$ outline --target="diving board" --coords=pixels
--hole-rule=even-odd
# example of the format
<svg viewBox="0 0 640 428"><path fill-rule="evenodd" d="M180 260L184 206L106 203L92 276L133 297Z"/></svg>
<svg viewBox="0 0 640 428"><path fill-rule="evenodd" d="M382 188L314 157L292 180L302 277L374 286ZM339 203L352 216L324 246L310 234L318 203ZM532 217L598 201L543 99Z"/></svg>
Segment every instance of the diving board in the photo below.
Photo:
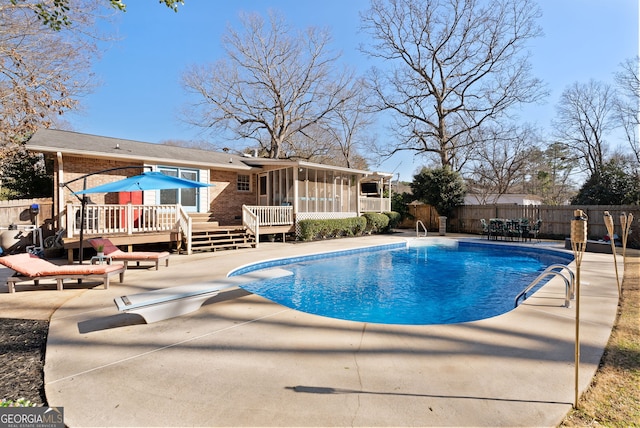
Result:
<svg viewBox="0 0 640 428"><path fill-rule="evenodd" d="M143 317L147 323L151 323L186 314L198 310L205 301L222 291L232 289L244 284L293 275L293 272L278 268L273 268L248 273L210 282L171 287L137 294L117 297L113 300L120 312L134 313Z"/></svg>

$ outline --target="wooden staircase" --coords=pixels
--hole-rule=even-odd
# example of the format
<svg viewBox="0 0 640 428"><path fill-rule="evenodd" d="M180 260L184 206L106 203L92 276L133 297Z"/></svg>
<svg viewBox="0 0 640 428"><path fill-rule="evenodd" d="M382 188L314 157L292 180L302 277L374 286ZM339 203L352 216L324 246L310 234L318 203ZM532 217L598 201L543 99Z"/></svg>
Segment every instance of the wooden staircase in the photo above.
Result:
<svg viewBox="0 0 640 428"><path fill-rule="evenodd" d="M241 225L221 226L213 217L213 213L189 213L192 220L192 251L196 252L226 250L242 248L250 248L256 246L256 237Z"/></svg>

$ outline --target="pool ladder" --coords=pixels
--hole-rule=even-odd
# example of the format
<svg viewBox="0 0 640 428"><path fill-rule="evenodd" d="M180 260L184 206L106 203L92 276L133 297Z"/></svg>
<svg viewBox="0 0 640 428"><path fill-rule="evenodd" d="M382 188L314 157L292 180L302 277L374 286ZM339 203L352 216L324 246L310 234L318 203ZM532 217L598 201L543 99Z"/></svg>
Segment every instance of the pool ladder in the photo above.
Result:
<svg viewBox="0 0 640 428"><path fill-rule="evenodd" d="M517 307L519 299L524 296L523 300L526 299L526 293L534 287L541 281L548 276L559 276L564 280L566 289L564 307L569 308L570 306L570 300L575 299L575 275L568 266L560 264L552 264L545 269L538 277L521 292L516 297L514 303L514 307ZM569 279L560 271L554 269L566 270L569 274Z"/></svg>
<svg viewBox="0 0 640 428"><path fill-rule="evenodd" d="M416 225L416 236L419 237L420 237L420 231L419 226L421 226L424 231L424 237L426 237L428 232L427 233L427 229L423 222L421 220L417 220Z"/></svg>

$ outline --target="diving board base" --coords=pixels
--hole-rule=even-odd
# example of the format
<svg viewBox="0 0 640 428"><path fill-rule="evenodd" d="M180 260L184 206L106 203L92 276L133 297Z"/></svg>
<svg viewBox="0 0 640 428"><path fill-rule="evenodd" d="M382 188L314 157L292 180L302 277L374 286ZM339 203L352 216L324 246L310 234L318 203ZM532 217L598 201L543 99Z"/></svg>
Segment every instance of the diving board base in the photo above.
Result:
<svg viewBox="0 0 640 428"><path fill-rule="evenodd" d="M172 287L126 296L116 297L114 302L120 312L132 313L137 314L144 318L147 323L151 323L187 314L198 310L204 302L223 291L235 288L241 285L259 281L293 275L290 271L278 268L273 268L230 277L206 283L191 284L182 286Z"/></svg>

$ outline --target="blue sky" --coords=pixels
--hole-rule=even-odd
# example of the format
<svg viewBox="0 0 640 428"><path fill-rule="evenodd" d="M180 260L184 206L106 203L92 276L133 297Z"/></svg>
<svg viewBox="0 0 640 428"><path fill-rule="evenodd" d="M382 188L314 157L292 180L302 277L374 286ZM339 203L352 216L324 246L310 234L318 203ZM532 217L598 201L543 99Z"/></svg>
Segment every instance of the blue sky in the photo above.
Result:
<svg viewBox="0 0 640 428"><path fill-rule="evenodd" d="M128 11L115 19L119 40L110 44L103 56L95 66L96 79L101 84L95 91L81 100L83 111L66 117L73 131L156 143L166 140L201 140L200 130L187 126L179 120L179 111L189 99L180 84L180 76L188 65L214 62L223 55L219 42L229 24L236 26L239 11L265 12L270 8L283 12L289 22L303 28L312 25L331 28L334 42L332 47L343 53L343 61L364 72L371 64L356 48L367 39L359 33L359 11L367 9L369 0L324 0L320 2L301 0L241 0L227 1L189 0L175 13L153 0L128 0ZM621 62L638 54L638 0L537 0L544 14L540 22L545 34L531 45L533 72L549 86L550 94L545 105L528 107L522 112L525 119L547 130L554 115L556 103L562 91L573 82L593 79L611 82ZM409 154L395 156L380 165L372 165L371 169L399 173L401 180L411 181L414 173L425 163L423 158ZM378 131L379 140L388 138L382 125Z"/></svg>

